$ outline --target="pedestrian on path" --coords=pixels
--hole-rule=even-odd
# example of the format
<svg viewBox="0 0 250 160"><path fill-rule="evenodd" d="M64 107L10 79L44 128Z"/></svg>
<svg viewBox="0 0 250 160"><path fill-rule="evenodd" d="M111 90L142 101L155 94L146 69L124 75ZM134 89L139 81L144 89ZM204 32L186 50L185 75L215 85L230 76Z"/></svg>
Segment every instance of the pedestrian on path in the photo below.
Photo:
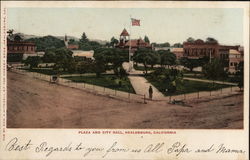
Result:
<svg viewBox="0 0 250 160"><path fill-rule="evenodd" d="M153 94L153 90L151 85L149 88L149 97L152 101Z"/></svg>

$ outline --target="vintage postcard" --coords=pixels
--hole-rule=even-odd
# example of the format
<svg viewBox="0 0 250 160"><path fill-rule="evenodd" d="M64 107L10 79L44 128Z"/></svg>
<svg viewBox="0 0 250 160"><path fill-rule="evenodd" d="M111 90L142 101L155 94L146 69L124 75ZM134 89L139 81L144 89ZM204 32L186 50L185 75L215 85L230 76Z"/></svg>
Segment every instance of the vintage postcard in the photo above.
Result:
<svg viewBox="0 0 250 160"><path fill-rule="evenodd" d="M184 2L122 1L56 1L1 1L1 30L0 111L0 159L6 160L15 159L119 159L149 160L153 159L182 160L247 160L249 156L248 132L249 128L249 8L249 2Z"/></svg>

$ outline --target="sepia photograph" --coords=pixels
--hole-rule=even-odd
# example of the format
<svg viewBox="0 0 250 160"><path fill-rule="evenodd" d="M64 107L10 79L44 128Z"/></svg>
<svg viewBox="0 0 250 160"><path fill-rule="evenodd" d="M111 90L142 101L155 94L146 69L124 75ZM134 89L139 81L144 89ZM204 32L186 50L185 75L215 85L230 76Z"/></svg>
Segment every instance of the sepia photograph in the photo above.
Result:
<svg viewBox="0 0 250 160"><path fill-rule="evenodd" d="M76 128L89 129L244 129L243 121L244 87L244 52L245 48L243 39L244 13L243 8L80 8L58 8L21 7L17 8L7 8L7 25L6 29L7 51L7 128L51 128L72 129Z"/></svg>

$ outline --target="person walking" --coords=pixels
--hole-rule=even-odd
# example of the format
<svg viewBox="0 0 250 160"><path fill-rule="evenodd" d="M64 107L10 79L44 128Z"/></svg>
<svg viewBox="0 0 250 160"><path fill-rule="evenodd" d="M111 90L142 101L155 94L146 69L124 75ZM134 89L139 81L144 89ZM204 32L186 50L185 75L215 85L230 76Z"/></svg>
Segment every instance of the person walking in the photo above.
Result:
<svg viewBox="0 0 250 160"><path fill-rule="evenodd" d="M153 91L152 86L150 86L148 92L149 90L149 97L152 101L153 94Z"/></svg>

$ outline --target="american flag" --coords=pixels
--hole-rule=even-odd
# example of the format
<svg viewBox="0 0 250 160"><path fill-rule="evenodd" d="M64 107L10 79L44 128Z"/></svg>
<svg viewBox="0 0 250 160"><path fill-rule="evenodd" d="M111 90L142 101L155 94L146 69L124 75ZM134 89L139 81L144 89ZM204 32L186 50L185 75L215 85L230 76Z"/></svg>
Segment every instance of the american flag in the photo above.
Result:
<svg viewBox="0 0 250 160"><path fill-rule="evenodd" d="M132 26L140 26L140 20L135 19L131 18Z"/></svg>

